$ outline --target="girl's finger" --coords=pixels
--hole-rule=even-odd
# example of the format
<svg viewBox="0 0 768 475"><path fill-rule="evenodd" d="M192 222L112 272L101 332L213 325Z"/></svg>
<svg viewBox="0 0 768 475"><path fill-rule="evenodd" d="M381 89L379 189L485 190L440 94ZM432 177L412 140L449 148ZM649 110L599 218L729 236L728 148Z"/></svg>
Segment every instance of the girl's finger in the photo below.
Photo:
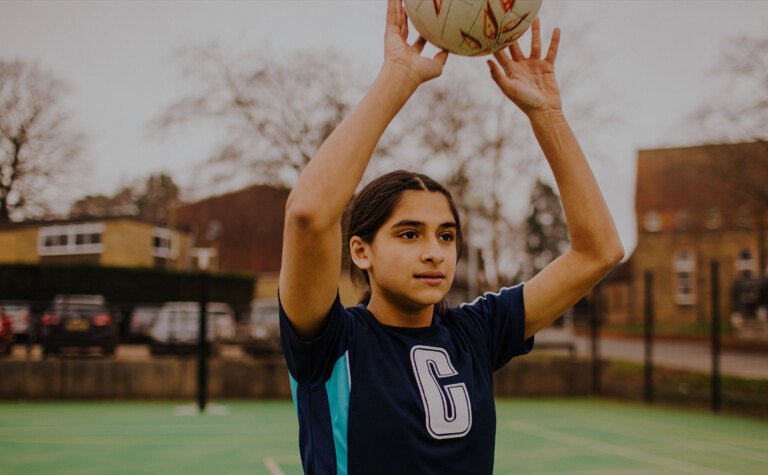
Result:
<svg viewBox="0 0 768 475"><path fill-rule="evenodd" d="M415 42L413 43L413 47L416 48L419 53L421 53L424 49L427 42L427 41L424 37L420 36L419 36Z"/></svg>
<svg viewBox="0 0 768 475"><path fill-rule="evenodd" d="M407 40L408 28L408 23L406 13L404 7L403 9L402 0L396 0L397 8L397 12L399 31L403 38Z"/></svg>
<svg viewBox="0 0 768 475"><path fill-rule="evenodd" d="M519 43L516 41L509 46L509 50L512 58L515 61L520 61L524 59L525 58L521 48L520 49Z"/></svg>
<svg viewBox="0 0 768 475"><path fill-rule="evenodd" d="M546 61L550 62L550 63L554 64L557 54L560 40L561 32L559 28L555 28L552 35L546 57Z"/></svg>
<svg viewBox="0 0 768 475"><path fill-rule="evenodd" d="M387 11L386 26L388 30L395 28L399 28L398 23L398 16L399 14L397 6L400 0L388 0Z"/></svg>
<svg viewBox="0 0 768 475"><path fill-rule="evenodd" d="M449 55L448 51L443 49L435 54L433 58L433 60L437 61L443 65L443 67L446 63Z"/></svg>
<svg viewBox="0 0 768 475"><path fill-rule="evenodd" d="M493 53L494 56L503 69L506 74L509 74L511 70L511 64L512 60L505 54L503 50L500 50ZM495 67L495 63L491 62Z"/></svg>
<svg viewBox="0 0 768 475"><path fill-rule="evenodd" d="M540 21L538 17L534 21L531 28L532 35L531 36L531 44L530 59L540 59L541 55L541 42L540 25Z"/></svg>
<svg viewBox="0 0 768 475"><path fill-rule="evenodd" d="M497 64L491 60L487 60L491 76L494 81L504 94L508 96L510 95L509 91L510 81L508 77L502 72Z"/></svg>
<svg viewBox="0 0 768 475"><path fill-rule="evenodd" d="M487 60L487 64L488 64L491 76L495 82L499 83L501 72L495 62L491 60Z"/></svg>

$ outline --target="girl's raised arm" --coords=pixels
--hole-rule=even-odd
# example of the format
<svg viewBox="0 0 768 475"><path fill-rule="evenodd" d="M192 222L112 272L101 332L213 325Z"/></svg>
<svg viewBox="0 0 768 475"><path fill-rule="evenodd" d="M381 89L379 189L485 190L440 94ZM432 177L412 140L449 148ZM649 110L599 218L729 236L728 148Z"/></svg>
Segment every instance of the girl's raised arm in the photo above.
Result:
<svg viewBox="0 0 768 475"><path fill-rule="evenodd" d="M341 220L345 206L351 198L363 175L379 139L390 122L420 84L439 76L447 59L447 52L439 52L433 59L420 56L427 41L420 37L412 46L407 44L408 26L401 0L388 0L387 19L385 34L385 61L380 73L361 101L329 136L303 171L287 201L281 269L279 281L281 303L294 330L300 338L309 339L319 335L324 327L325 318L337 294L341 265Z"/></svg>
<svg viewBox="0 0 768 475"><path fill-rule="evenodd" d="M533 131L552 170L559 189L571 240L571 249L550 264L526 284L524 288L526 338L530 337L550 323L573 305L595 285L622 259L624 252L614 224L601 192L578 142L562 112L559 88L555 79L554 66L560 39L560 29L555 29L545 58L541 57L540 23L537 18L532 25L532 41L530 55L526 58L516 41L509 49L509 55L501 50L494 54L499 64L488 61L492 76L504 94L512 100L529 117Z"/></svg>

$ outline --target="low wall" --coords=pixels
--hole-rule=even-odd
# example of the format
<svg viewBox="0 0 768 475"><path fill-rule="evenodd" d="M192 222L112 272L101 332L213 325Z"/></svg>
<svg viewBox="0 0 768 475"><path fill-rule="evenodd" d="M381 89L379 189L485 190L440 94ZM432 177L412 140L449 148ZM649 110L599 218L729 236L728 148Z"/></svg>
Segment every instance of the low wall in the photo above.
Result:
<svg viewBox="0 0 768 475"><path fill-rule="evenodd" d="M184 359L165 358L156 360L136 362L126 361L67 359L39 361L0 361L0 399L171 399L194 398L197 390L197 363L194 358ZM229 398L273 398L290 396L290 387L286 368L282 360L258 361L242 361L210 360L209 365L209 380L208 385L210 397Z"/></svg>
<svg viewBox="0 0 768 475"><path fill-rule="evenodd" d="M34 361L0 361L0 399L184 399L196 397L197 364L195 359L162 358L149 361L128 361L73 359ZM495 374L496 394L502 396L563 396L588 395L590 387L589 363L574 361L526 359L522 358L512 362ZM209 365L209 398L290 398L290 388L287 370L281 358L260 360L210 360Z"/></svg>

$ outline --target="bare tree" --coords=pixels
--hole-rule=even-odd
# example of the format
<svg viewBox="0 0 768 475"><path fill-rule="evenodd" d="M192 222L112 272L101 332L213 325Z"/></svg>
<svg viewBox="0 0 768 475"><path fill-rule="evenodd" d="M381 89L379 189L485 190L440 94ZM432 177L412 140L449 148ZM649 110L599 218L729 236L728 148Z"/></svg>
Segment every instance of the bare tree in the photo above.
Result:
<svg viewBox="0 0 768 475"><path fill-rule="evenodd" d="M693 113L693 117L705 141L768 141L768 37L751 37L742 35L732 39L724 46L714 74L720 81L710 99Z"/></svg>
<svg viewBox="0 0 768 475"><path fill-rule="evenodd" d="M567 225L560 200L552 187L538 180L530 197L530 211L525 221L526 237L526 255L527 259L518 280L528 280L539 272L558 256L567 251L570 245Z"/></svg>
<svg viewBox="0 0 768 475"><path fill-rule="evenodd" d="M221 143L210 154L206 169L216 181L246 174L250 182L290 186L324 140L344 117L360 90L355 85L356 74L340 57L330 53L307 53L292 55L287 61L279 61L252 52L236 58L229 58L219 46L186 49L181 55L185 75L192 84L191 92L169 106L157 123L162 130L192 122L202 122L222 128L224 136Z"/></svg>
<svg viewBox="0 0 768 475"><path fill-rule="evenodd" d="M708 154L709 159L705 170L712 185L722 190L725 183L729 193L723 193L725 205L751 215L757 236L759 271L764 276L768 270L766 251L766 223L768 219L768 182L766 178L765 165L768 154L768 36L756 37L740 35L726 43L720 53L720 59L713 73L719 80L714 91L706 102L692 113L693 123L701 141L709 143L718 142L750 142L737 150L732 147L712 148Z"/></svg>
<svg viewBox="0 0 768 475"><path fill-rule="evenodd" d="M138 216L137 195L137 190L132 186L123 186L115 195L111 196L101 194L97 195L87 195L75 201L70 208L70 218L96 218L126 216Z"/></svg>
<svg viewBox="0 0 768 475"><path fill-rule="evenodd" d="M172 177L164 173L150 174L146 179L136 181L132 184L122 186L113 196L101 195L88 195L79 199L71 207L69 216L75 218L88 217L99 217L134 216L156 224L168 224L170 208L179 204L180 191Z"/></svg>
<svg viewBox="0 0 768 475"><path fill-rule="evenodd" d="M69 116L62 110L61 101L66 89L63 83L34 64L17 61L0 61L0 223L6 223L17 218L42 216L47 212L52 190L63 184L63 180L72 170L81 148L82 135L69 128Z"/></svg>
<svg viewBox="0 0 768 475"><path fill-rule="evenodd" d="M137 200L137 204L139 215L142 219L158 224L167 224L171 208L179 204L180 189L176 184L171 176L163 173L149 175L145 183L143 189Z"/></svg>

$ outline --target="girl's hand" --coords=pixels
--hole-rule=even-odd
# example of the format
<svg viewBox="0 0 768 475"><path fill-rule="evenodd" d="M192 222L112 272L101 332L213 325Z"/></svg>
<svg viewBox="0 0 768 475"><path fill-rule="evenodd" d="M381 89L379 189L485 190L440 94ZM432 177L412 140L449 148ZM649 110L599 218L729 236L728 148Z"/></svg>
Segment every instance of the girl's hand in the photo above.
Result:
<svg viewBox="0 0 768 475"><path fill-rule="evenodd" d="M406 14L402 4L402 0L388 0L387 21L385 33L385 68L389 67L405 75L406 79L414 89L423 83L441 75L449 53L443 50L439 52L432 58L422 57L421 53L426 45L426 40L421 36L411 45L407 45L408 31L408 23Z"/></svg>
<svg viewBox="0 0 768 475"><path fill-rule="evenodd" d="M491 60L487 60L492 77L504 94L510 99L525 113L530 116L539 112L554 111L561 111L560 93L554 73L554 64L560 39L560 28L555 29L545 58L541 60L540 22L537 17L532 24L532 32L531 49L529 57L525 57L519 45L516 40L509 48L510 57L503 50L493 53L499 65Z"/></svg>

